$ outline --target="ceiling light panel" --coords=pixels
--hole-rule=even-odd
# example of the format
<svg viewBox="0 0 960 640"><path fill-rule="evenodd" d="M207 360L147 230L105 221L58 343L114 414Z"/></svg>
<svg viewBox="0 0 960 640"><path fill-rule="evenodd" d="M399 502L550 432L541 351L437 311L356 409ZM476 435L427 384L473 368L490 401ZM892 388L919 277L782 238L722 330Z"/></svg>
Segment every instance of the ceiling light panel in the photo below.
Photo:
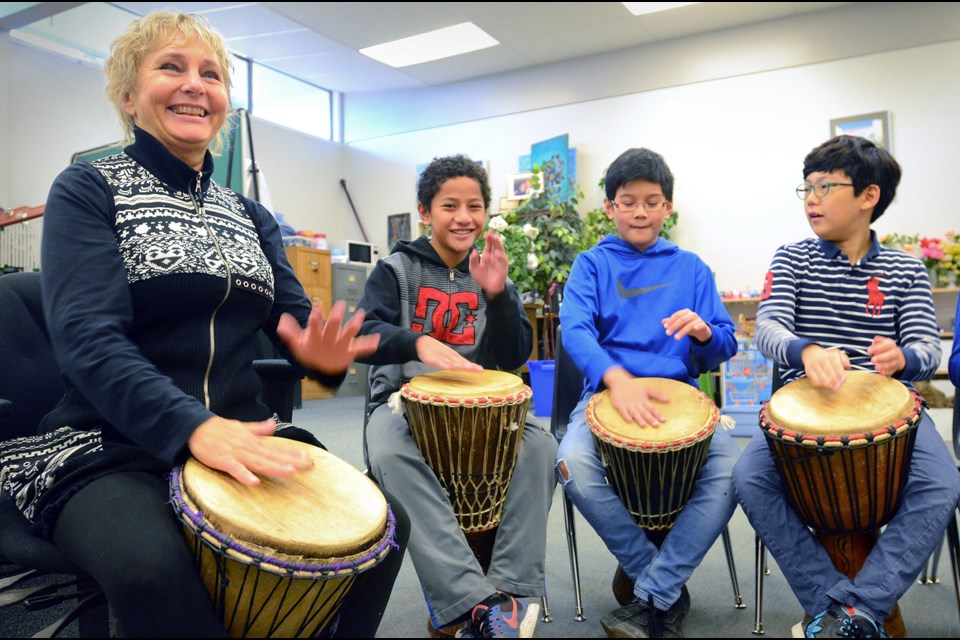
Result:
<svg viewBox="0 0 960 640"><path fill-rule="evenodd" d="M467 22L405 38L361 49L360 53L395 68L399 68L450 57L495 46L500 43L471 22Z"/></svg>

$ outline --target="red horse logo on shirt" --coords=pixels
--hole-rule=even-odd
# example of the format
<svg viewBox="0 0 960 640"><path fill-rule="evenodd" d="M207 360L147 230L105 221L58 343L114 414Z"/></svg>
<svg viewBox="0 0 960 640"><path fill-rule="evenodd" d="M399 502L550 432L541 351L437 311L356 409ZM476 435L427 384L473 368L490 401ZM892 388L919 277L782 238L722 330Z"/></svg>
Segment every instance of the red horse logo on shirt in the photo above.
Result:
<svg viewBox="0 0 960 640"><path fill-rule="evenodd" d="M774 277L773 271L768 271L766 275L762 292L760 298L761 300L765 300L769 298L772 292L772 288Z"/></svg>
<svg viewBox="0 0 960 640"><path fill-rule="evenodd" d="M866 286L868 293L868 301L866 307L866 312L873 317L879 316L882 310L885 298L885 294L880 291L880 284L878 279L872 275Z"/></svg>

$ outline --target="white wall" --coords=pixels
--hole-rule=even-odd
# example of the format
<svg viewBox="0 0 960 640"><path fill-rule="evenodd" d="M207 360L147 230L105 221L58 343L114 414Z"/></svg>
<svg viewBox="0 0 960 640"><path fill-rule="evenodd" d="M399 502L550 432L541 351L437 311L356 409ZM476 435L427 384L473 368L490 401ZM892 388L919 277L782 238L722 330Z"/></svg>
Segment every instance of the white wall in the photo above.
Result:
<svg viewBox="0 0 960 640"><path fill-rule="evenodd" d="M254 152L258 165L263 169L274 210L283 213L284 217L295 229L326 233L331 238L359 238L355 231L356 225L351 226L352 212L348 217L349 205L339 183L342 178L343 155L347 152L343 146L299 133L287 128L251 117Z"/></svg>
<svg viewBox="0 0 960 640"><path fill-rule="evenodd" d="M0 39L0 67L7 76L0 93L6 89L6 104L0 101L0 136L6 136L6 143L0 152L0 207L9 208L44 204L52 180L69 164L72 154L118 140L121 134L119 121L105 97L102 70L93 66L46 53L12 41L6 33Z"/></svg>
<svg viewBox="0 0 960 640"><path fill-rule="evenodd" d="M518 155L529 153L530 144L565 132L578 151L578 179L588 195L585 210L600 205L602 195L596 185L607 164L628 146L645 146L663 153L676 177L675 204L681 216L673 236L680 245L697 252L715 269L720 289L759 288L773 252L781 243L812 235L793 190L802 180L802 159L811 148L828 138L830 118L883 110L892 112L893 150L905 172L895 203L875 226L879 233L894 231L940 234L960 224L952 196L959 165L955 149L960 148L960 127L954 114L960 101L960 40L941 44L640 93L379 138L351 145L349 180L364 190L366 210L378 216L396 211L399 197L412 211L415 166L435 156L458 151L490 162L495 199L504 194L504 174L515 170ZM381 222L378 242L385 243L386 223ZM376 161L375 176L366 170Z"/></svg>

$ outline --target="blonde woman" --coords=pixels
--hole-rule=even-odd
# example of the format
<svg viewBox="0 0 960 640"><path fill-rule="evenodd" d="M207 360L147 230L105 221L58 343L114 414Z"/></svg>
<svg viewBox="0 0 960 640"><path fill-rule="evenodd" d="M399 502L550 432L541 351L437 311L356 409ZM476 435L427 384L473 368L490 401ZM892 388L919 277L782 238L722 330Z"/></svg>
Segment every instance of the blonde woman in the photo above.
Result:
<svg viewBox="0 0 960 640"><path fill-rule="evenodd" d="M261 329L287 347L288 356L325 385L338 386L353 358L374 352L379 336L357 337L364 313L343 324L343 304L337 303L327 319L313 309L286 260L277 223L262 206L212 182L213 159L230 113L230 65L224 41L200 16L157 11L133 22L114 43L105 70L108 96L118 111L129 144L121 154L67 168L53 183L46 206L42 256L43 301L50 337L67 382L66 395L40 424L40 437L0 444L5 491L14 496L27 519L102 587L123 636L225 636L168 499L167 473L190 455L252 487L264 476L291 476L310 464L306 455L264 437L276 434L318 444L308 432L278 422L258 399L259 380L252 366L256 333ZM401 506L388 495L398 526L399 549L361 580L342 610L336 633L345 636L374 636L400 565L409 525Z"/></svg>

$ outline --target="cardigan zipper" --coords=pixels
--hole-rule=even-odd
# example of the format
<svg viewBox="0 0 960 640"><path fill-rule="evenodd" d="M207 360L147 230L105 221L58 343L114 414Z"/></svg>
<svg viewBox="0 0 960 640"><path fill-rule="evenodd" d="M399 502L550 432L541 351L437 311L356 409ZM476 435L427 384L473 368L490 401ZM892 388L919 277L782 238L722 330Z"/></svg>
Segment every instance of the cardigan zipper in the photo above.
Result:
<svg viewBox="0 0 960 640"><path fill-rule="evenodd" d="M210 340L210 352L203 382L204 402L205 406L208 410L212 407L209 388L210 377L216 352L215 331L216 316L227 300L231 292L232 276L229 263L223 254L216 237L206 218L202 197L201 182L202 174L198 172L195 189L195 194L190 194L202 222L213 243L214 247L226 270L226 289L223 297L211 315L209 328Z"/></svg>

